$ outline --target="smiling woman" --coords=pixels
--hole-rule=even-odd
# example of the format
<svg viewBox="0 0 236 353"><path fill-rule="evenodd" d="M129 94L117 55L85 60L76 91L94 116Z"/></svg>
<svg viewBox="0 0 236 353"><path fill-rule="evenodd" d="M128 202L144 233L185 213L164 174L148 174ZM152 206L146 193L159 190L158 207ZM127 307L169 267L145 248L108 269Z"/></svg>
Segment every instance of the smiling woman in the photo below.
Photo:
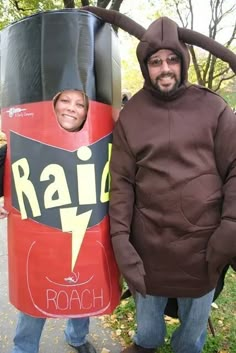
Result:
<svg viewBox="0 0 236 353"><path fill-rule="evenodd" d="M65 90L65 91L58 93L54 99L54 107L58 122L62 128L70 132L80 131L84 125L87 116L88 106L88 99L84 92L77 90Z"/></svg>

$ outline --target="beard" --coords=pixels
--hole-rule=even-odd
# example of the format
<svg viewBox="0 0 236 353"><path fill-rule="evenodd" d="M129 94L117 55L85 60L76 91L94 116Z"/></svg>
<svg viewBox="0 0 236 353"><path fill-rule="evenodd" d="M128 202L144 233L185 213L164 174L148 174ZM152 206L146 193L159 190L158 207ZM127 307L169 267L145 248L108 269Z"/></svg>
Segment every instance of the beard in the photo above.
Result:
<svg viewBox="0 0 236 353"><path fill-rule="evenodd" d="M180 81L174 73L168 72L164 72L159 75L153 80L152 79L152 84L157 91L163 96L170 96L174 94L177 90L180 85ZM159 82L162 78L166 78L164 77L169 77L173 79L174 79L174 84L169 87L170 88L163 89L160 83Z"/></svg>

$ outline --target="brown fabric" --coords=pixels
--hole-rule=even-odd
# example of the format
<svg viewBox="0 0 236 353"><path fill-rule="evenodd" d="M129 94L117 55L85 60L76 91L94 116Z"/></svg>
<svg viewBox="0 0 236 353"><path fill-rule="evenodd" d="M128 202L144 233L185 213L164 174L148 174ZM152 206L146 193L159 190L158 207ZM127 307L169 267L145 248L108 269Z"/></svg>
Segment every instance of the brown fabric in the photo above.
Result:
<svg viewBox="0 0 236 353"><path fill-rule="evenodd" d="M121 271L131 287L140 290L143 279L140 268L144 267L146 289L148 294L172 297L181 296L199 297L214 288L222 268L236 255L235 237L236 233L235 181L236 149L236 117L223 100L212 92L201 87L190 85L187 80L189 56L185 43L201 46L229 63L232 69L236 72L236 55L213 40L196 32L179 28L176 23L165 17L155 20L146 31L139 25L124 15L99 9L94 10L89 7L83 8L96 14L106 21L123 29L140 39L137 49L137 55L145 81L143 89L126 104L115 127L111 165L112 178L110 212L112 240L116 258ZM159 49L170 49L178 53L182 59L182 78L180 88L173 94L164 98L153 87L148 76L146 64L147 58Z"/></svg>
<svg viewBox="0 0 236 353"><path fill-rule="evenodd" d="M155 52L160 49L170 49L174 51L179 54L182 58L182 84L186 84L187 80L187 71L189 66L190 58L187 48L185 44L179 40L178 35L178 28L177 24L173 21L166 17L162 17L153 22L143 36L137 48L137 55L140 65L143 76L145 80L145 86L150 89L153 89L149 79L146 62L148 58Z"/></svg>
<svg viewBox="0 0 236 353"><path fill-rule="evenodd" d="M171 297L179 297L183 296L198 297L205 294L215 287L221 270L236 254L236 184L236 119L232 111L219 96L201 87L192 85L182 89L182 94L168 101L164 101L145 88L140 91L128 101L122 111L114 129L111 168L112 181L111 186L110 213L111 236L116 238L117 243L128 236L130 242L142 260L146 274L145 279L147 294ZM128 262L136 263L131 251L126 256ZM120 267L126 279L125 263Z"/></svg>
<svg viewBox="0 0 236 353"><path fill-rule="evenodd" d="M236 270L236 257L235 257L231 260L231 264L230 262L232 268L233 268L235 272Z"/></svg>
<svg viewBox="0 0 236 353"><path fill-rule="evenodd" d="M112 24L117 27L120 28L139 39L142 37L146 29L127 16L117 11L113 10L108 10L103 8L91 6L85 6L80 8L82 9L80 10L85 10L89 12L91 12L98 16L108 23Z"/></svg>
<svg viewBox="0 0 236 353"><path fill-rule="evenodd" d="M86 6L81 8L81 10L85 10L91 12L95 14L105 21L117 27L122 29L135 37L143 42L144 42L144 37L148 36L154 38L156 34L151 32L155 31L155 20L147 30L139 24L125 15L117 11L104 9L102 8L90 6ZM178 36L179 40L187 44L194 45L202 48L208 51L213 55L228 63L233 71L236 73L236 56L233 52L216 41L215 40L195 31L185 28L178 28ZM163 17L164 21L166 21L167 17ZM169 18L167 24L171 21ZM152 42L149 43L152 45Z"/></svg>
<svg viewBox="0 0 236 353"><path fill-rule="evenodd" d="M144 296L146 295L146 289L144 280L145 272L142 261L140 257L134 248L129 241L128 235L120 235L122 236L112 238L112 244L114 251L117 263L119 266L121 272L125 274L125 278L130 290L133 294L137 291Z"/></svg>
<svg viewBox="0 0 236 353"><path fill-rule="evenodd" d="M177 298L168 298L167 304L165 308L164 314L166 315L174 318L178 318L178 305ZM225 277L227 273L229 266L228 264L227 266L225 266L218 280L214 294L213 302L214 301L215 301L224 289ZM130 297L132 294L129 289L128 289L124 291L121 296L121 301Z"/></svg>
<svg viewBox="0 0 236 353"><path fill-rule="evenodd" d="M206 36L201 33L185 28L178 28L179 38L181 40L187 44L189 44L200 47L208 51L213 55L228 63L232 70L236 73L236 57L235 53L213 39Z"/></svg>

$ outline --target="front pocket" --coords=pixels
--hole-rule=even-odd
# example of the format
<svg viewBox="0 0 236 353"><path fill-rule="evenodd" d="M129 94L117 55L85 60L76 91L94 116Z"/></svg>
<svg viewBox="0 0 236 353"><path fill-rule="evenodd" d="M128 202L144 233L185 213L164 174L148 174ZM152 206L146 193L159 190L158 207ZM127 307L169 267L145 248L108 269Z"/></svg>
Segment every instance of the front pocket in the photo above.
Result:
<svg viewBox="0 0 236 353"><path fill-rule="evenodd" d="M172 259L173 263L176 263L176 268L178 268L189 277L201 279L201 277L205 277L207 272L206 251L207 245L210 237L213 231L211 230L204 230L206 231L195 232L195 233L183 235L180 239L172 242L168 245L169 255Z"/></svg>
<svg viewBox="0 0 236 353"><path fill-rule="evenodd" d="M221 180L218 175L210 174L205 174L197 177L188 182L183 188L181 195L181 209L184 216L191 224L196 225L201 227L206 226L212 226L216 225L220 222L221 216L222 199L223 195L222 190L222 184Z"/></svg>

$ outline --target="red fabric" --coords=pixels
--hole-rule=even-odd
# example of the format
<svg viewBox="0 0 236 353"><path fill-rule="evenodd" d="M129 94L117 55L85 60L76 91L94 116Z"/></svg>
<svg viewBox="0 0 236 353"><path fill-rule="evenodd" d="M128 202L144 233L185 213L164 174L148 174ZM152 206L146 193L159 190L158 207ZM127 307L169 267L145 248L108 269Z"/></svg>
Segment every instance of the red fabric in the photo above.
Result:
<svg viewBox="0 0 236 353"><path fill-rule="evenodd" d="M90 102L88 116L83 130L77 133L68 133L59 126L55 118L52 101L29 104L3 109L2 113L3 123L3 129L7 135L8 145L5 179L5 207L9 211L8 226L9 270L9 283L10 301L18 309L30 315L38 317L78 317L107 314L112 312L119 302L120 295L119 274L114 258L110 242L109 229L109 220L107 215L97 224L87 229L77 258L74 266L72 268L72 236L70 232L66 232L38 222L36 216L22 220L20 211L12 206L12 187L11 164L10 131L40 143L66 150L73 151L82 146L90 146L111 133L113 125L111 117L112 107L96 102ZM24 157L19 149L19 159ZM35 160L35 168L37 164L37 160Z"/></svg>

